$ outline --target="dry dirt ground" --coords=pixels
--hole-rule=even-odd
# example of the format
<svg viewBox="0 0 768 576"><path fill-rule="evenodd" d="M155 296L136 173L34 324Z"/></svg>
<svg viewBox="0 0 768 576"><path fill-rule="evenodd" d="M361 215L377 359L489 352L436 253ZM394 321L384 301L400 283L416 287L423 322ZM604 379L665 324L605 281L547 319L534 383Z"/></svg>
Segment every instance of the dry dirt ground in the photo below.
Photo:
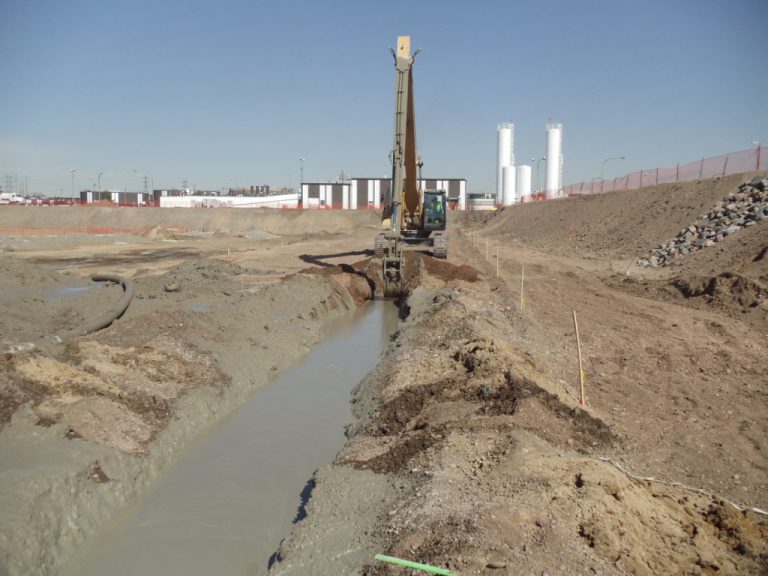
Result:
<svg viewBox="0 0 768 576"><path fill-rule="evenodd" d="M355 391L347 444L336 460L317 471L306 515L272 558L270 574L408 574L373 559L376 552L445 567L464 574L768 574L768 493L768 255L768 224L753 226L664 270L640 269L634 263L754 175L748 175L513 207L494 214L451 214L451 252L448 263L409 253L407 298L401 304L403 320L382 361ZM18 498L0 514L0 560L10 575L34 568L48 574L109 517L109 512L138 495L187 439L320 339L324 321L368 296L378 265L367 257L376 225L376 214L210 211L132 211L65 208L69 225L144 226L145 234L70 238L2 237L0 335L4 348L36 341L36 351L6 355L0 365L0 444L34 448L44 441L78 454L61 467L0 475L0 499ZM136 280L136 297L126 315L107 330L60 345L49 336L89 320L120 295L118 286L94 285L86 279L92 271L117 272ZM0 226L34 226L33 208L0 209ZM573 312L578 318L587 400L582 406Z"/></svg>

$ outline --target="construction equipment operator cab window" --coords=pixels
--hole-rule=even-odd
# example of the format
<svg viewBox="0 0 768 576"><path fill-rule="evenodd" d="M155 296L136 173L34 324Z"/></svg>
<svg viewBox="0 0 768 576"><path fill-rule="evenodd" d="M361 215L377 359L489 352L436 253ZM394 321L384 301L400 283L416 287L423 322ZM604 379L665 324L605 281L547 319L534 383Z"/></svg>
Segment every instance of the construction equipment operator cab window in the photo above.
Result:
<svg viewBox="0 0 768 576"><path fill-rule="evenodd" d="M442 193L435 193L425 192L425 226L431 229L443 229L445 225L445 195Z"/></svg>

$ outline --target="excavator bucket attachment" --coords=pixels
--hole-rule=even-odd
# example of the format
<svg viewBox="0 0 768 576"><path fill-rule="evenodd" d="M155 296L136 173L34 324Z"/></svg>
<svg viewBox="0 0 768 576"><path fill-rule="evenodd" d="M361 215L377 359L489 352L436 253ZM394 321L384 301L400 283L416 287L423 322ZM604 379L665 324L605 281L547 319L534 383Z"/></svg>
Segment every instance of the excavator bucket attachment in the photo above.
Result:
<svg viewBox="0 0 768 576"><path fill-rule="evenodd" d="M389 298L399 298L402 294L404 271L404 259L399 237L395 236L388 239L389 241L384 250L383 259L383 289L384 297Z"/></svg>

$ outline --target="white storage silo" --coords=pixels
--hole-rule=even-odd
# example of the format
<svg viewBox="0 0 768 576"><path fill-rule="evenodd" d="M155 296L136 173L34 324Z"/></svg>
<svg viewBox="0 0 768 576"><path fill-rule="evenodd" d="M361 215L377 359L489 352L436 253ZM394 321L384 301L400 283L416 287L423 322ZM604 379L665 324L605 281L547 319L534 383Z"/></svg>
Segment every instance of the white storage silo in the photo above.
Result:
<svg viewBox="0 0 768 576"><path fill-rule="evenodd" d="M501 204L503 200L503 168L506 166L514 166L514 150L513 146L514 132L514 124L510 123L502 123L497 126L497 136L498 140L497 147L497 160L496 203Z"/></svg>
<svg viewBox="0 0 768 576"><path fill-rule="evenodd" d="M546 173L546 194L547 198L554 198L558 196L562 187L562 169L563 165L562 144L562 124L550 122L547 126L547 150Z"/></svg>
<svg viewBox="0 0 768 576"><path fill-rule="evenodd" d="M531 195L531 179L532 169L531 165L518 165L516 172L516 190L521 203L529 199Z"/></svg>
<svg viewBox="0 0 768 576"><path fill-rule="evenodd" d="M516 202L516 183L515 179L516 175L516 171L515 166L504 166L502 171L503 191L502 204L505 206L509 206Z"/></svg>

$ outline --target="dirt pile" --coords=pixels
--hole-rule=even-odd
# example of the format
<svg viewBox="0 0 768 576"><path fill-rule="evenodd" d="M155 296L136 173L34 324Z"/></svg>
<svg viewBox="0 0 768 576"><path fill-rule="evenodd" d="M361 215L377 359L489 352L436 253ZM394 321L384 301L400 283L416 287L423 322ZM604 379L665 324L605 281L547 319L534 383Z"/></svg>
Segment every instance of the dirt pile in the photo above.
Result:
<svg viewBox="0 0 768 576"><path fill-rule="evenodd" d="M713 179L660 185L637 189L519 205L503 209L482 228L489 237L503 238L505 242L516 239L524 246L554 254L591 257L627 258L634 262L660 243L674 237L683 225L689 225L718 202L735 192L739 186L757 176L764 177L765 173L754 172ZM456 216L458 226L476 226L470 222L464 225L464 214Z"/></svg>
<svg viewBox="0 0 768 576"><path fill-rule="evenodd" d="M662 244L651 252L650 256L639 260L637 265L652 267L664 266L672 262L675 258L687 255L694 251L713 246L728 236L748 227L753 226L768 218L768 179L757 177L747 183L740 185L738 190L716 204L713 209L703 215L693 224L685 228L669 244Z"/></svg>
<svg viewBox="0 0 768 576"><path fill-rule="evenodd" d="M150 240L173 240L177 238L176 233L170 230L166 227L157 225L152 228L143 235Z"/></svg>

